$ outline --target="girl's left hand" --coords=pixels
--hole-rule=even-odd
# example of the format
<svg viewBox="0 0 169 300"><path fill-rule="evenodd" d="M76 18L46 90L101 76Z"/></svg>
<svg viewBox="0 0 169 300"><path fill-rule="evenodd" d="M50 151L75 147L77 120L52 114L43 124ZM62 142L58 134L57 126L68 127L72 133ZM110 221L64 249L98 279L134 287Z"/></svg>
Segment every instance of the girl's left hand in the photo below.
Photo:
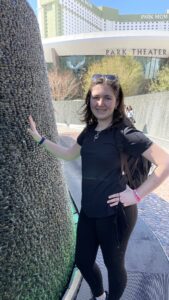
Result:
<svg viewBox="0 0 169 300"><path fill-rule="evenodd" d="M128 186L126 186L126 190L122 192L114 194L109 196L108 199L107 203L112 207L118 205L119 202L121 202L125 207L128 206L132 205L137 204L137 201L132 189Z"/></svg>

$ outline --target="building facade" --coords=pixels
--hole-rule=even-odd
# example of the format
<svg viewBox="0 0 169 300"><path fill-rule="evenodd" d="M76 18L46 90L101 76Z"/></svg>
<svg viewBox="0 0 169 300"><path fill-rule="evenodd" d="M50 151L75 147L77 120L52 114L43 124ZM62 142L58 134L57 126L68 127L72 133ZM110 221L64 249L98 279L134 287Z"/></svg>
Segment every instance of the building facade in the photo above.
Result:
<svg viewBox="0 0 169 300"><path fill-rule="evenodd" d="M105 57L121 56L124 57L129 55L135 57L143 66L145 79L151 79L155 78L158 72L164 65L168 63L169 57L169 32L163 31L131 31L131 30L126 33L126 31L97 32L93 33L85 33L78 35L71 35L52 38L42 39L45 58L48 66L52 65L56 66L61 63L62 68L66 68L80 74L86 71L92 62L100 61Z"/></svg>
<svg viewBox="0 0 169 300"><path fill-rule="evenodd" d="M93 32L108 31L134 30L143 31L151 30L160 31L169 31L169 9L163 14L154 14L120 15L117 9L109 8L111 7L98 7L92 4L92 1L84 0L38 0L38 17L40 25L41 32L42 38L47 38L59 36Z"/></svg>

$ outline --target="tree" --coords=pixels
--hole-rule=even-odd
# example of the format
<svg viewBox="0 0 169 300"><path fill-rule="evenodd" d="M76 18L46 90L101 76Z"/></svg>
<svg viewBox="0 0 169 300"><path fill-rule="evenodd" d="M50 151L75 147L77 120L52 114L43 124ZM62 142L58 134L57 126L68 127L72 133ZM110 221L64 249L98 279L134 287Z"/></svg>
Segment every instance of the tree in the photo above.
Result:
<svg viewBox="0 0 169 300"><path fill-rule="evenodd" d="M151 81L149 89L150 92L157 92L168 91L169 89L169 64L166 64L168 65L162 67L162 69L158 72L157 77L153 80Z"/></svg>
<svg viewBox="0 0 169 300"><path fill-rule="evenodd" d="M85 74L84 81L84 88L85 94L90 84L92 75L95 74L117 74L123 89L124 93L125 96L129 96L141 93L143 89L144 84L144 74L142 65L134 58L130 56L116 56L112 57L107 57L103 58L100 62L93 63L88 69L87 73Z"/></svg>
<svg viewBox="0 0 169 300"><path fill-rule="evenodd" d="M32 115L40 132L47 135L53 142L58 140L46 68L37 20L32 10L25 0L15 1L1 0L1 6L3 13L0 19L1 36L0 77L1 90L0 107L0 117L1 127L0 140L1 144L0 151L0 164L1 168L0 177L1 188L0 193L0 220L1 226L0 247L1 251L0 274L0 299L9 300L44 300L48 299L53 300L60 299L63 291L67 284L74 264L75 232L68 193L63 176L61 163L36 144L27 133L28 123L28 115Z"/></svg>
<svg viewBox="0 0 169 300"><path fill-rule="evenodd" d="M66 70L62 71L59 69L55 69L48 72L49 83L51 88L52 94L54 100L71 100L78 97L80 92L80 86L79 82L72 71Z"/></svg>

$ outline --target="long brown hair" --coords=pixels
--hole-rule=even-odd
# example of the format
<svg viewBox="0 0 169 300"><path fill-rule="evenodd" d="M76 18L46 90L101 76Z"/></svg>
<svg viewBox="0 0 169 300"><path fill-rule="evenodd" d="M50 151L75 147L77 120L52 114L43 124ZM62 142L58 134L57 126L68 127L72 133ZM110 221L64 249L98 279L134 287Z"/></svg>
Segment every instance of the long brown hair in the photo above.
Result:
<svg viewBox="0 0 169 300"><path fill-rule="evenodd" d="M118 78L115 79L117 80L108 80L104 74L104 77L101 77L94 81L92 81L89 89L86 95L85 99L85 103L83 106L84 108L82 112L82 117L83 115L82 121L86 123L87 126L97 124L97 120L95 116L93 114L90 107L90 101L92 88L96 85L101 84L105 84L111 87L114 94L116 98L117 106L114 111L112 118L112 126L125 119L125 112L124 101L124 97L121 85L120 84Z"/></svg>

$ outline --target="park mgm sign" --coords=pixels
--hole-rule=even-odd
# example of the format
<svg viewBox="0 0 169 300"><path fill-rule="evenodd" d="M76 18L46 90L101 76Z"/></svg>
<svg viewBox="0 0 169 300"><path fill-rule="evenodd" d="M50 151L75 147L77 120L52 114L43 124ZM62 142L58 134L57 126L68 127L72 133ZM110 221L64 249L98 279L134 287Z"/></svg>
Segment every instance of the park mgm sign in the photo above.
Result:
<svg viewBox="0 0 169 300"><path fill-rule="evenodd" d="M158 49L154 48L150 49L142 48L134 48L130 49L124 48L110 48L105 50L105 55L108 56L125 56L129 55L134 56L139 56L156 57L161 57L166 58L168 57L167 53L167 49Z"/></svg>
<svg viewBox="0 0 169 300"><path fill-rule="evenodd" d="M168 13L166 14L145 14L141 15L141 20L154 21L158 21L162 20L164 21L169 19L169 15Z"/></svg>

